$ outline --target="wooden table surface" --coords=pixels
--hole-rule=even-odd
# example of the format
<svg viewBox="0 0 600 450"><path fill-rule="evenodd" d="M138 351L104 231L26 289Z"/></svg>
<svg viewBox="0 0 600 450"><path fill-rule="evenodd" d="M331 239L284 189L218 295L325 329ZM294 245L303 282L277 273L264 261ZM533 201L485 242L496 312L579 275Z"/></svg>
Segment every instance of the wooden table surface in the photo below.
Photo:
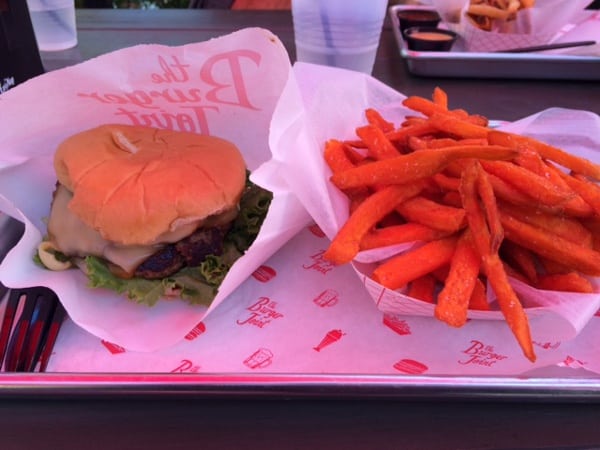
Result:
<svg viewBox="0 0 600 450"><path fill-rule="evenodd" d="M304 399L216 398L172 399L46 398L23 398L0 401L0 446L2 450L25 449L186 449L190 448L325 449L351 448L446 449L523 449L560 448L575 449L600 448L600 405L596 403L537 401L507 401L499 397L454 401L416 400L308 398ZM43 55L46 67L51 70L128 46L144 43L176 45L205 40L247 26L267 27L280 38L289 51L291 60L295 59L290 12L183 10L144 11L138 10L79 10L78 14L79 44L76 49ZM434 86L439 85L448 92L453 107L467 109L497 119L513 120L546 108L556 106L590 110L600 114L600 82L524 80L421 78L410 75L399 55L390 25L385 25L373 75L404 94L430 95Z"/></svg>

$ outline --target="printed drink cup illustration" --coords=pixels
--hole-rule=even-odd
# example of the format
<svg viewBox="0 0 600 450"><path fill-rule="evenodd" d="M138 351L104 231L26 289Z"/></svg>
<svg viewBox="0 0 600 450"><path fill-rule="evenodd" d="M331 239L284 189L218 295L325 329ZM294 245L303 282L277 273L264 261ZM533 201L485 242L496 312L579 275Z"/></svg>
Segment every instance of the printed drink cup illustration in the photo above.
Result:
<svg viewBox="0 0 600 450"><path fill-rule="evenodd" d="M338 303L339 299L339 293L332 289L326 289L320 293L317 297L312 300L317 305L321 307L329 307L333 306Z"/></svg>
<svg viewBox="0 0 600 450"><path fill-rule="evenodd" d="M186 340L190 341L195 339L206 331L206 327L204 323L201 321L191 330L190 331L185 337Z"/></svg>
<svg viewBox="0 0 600 450"><path fill-rule="evenodd" d="M268 349L264 348L260 348L244 360L244 365L252 369L258 369L268 367L272 362L274 354Z"/></svg>

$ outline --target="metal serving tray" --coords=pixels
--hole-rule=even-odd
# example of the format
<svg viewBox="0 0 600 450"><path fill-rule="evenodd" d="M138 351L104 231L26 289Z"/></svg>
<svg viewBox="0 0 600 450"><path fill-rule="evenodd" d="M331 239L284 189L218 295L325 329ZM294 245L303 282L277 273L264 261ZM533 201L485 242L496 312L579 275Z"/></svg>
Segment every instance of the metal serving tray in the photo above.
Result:
<svg viewBox="0 0 600 450"><path fill-rule="evenodd" d="M539 53L492 53L453 51L447 52L431 52L413 51L408 49L400 33L397 11L409 7L405 5L394 5L388 10L392 25L395 38L398 45L401 57L405 60L409 70L412 74L429 77L491 78L577 80L600 80L600 57L592 56L577 56ZM425 10L431 7L419 6Z"/></svg>
<svg viewBox="0 0 600 450"><path fill-rule="evenodd" d="M352 398L375 398L468 400L520 400L561 402L584 401L600 401L600 376L578 369L566 367L555 367L516 377L430 376L361 374L263 373L259 375L243 373L201 373L185 374L163 373L90 373L83 368L81 373L0 373L0 398L55 397L89 398L98 396L179 397L237 397ZM23 225L0 212L0 260L19 239L23 231Z"/></svg>

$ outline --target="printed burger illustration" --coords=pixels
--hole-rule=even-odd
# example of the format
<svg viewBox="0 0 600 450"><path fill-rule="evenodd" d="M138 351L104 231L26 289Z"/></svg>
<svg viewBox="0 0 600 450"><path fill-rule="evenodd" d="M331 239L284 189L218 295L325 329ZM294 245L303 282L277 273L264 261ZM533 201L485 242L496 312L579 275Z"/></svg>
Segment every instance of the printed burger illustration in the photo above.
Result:
<svg viewBox="0 0 600 450"><path fill-rule="evenodd" d="M49 269L62 270L75 266L87 273L90 287L102 287L114 290L137 302L152 305L162 298L180 298L191 303L210 304L230 266L249 248L258 233L271 199L271 194L250 182L244 160L235 144L221 138L186 132L128 125L106 124L73 135L59 145L54 157L54 168L58 179L53 197L46 238L38 248L39 261Z"/></svg>

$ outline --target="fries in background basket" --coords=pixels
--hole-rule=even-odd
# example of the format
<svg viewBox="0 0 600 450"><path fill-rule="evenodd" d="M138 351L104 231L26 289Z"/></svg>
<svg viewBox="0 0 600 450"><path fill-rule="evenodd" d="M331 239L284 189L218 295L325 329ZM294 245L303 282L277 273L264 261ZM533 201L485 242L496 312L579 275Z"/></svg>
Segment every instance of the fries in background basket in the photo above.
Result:
<svg viewBox="0 0 600 450"><path fill-rule="evenodd" d="M541 290L586 293L595 292L590 278L600 275L600 165L532 138L489 128L487 118L449 107L446 92L436 87L431 100L417 96L407 97L402 104L415 112L396 128L372 109L365 114L368 125L357 128L357 139L349 141L329 140L325 148L325 159L332 172L331 181L350 198L350 216L333 239L324 256L338 265L352 261L360 251L416 241L410 249L381 261L370 276L383 287L404 292L424 301L435 303L434 316L456 328L465 324L469 310L500 310L524 354L531 362L536 359L525 308L509 282L510 276Z"/></svg>
<svg viewBox="0 0 600 450"><path fill-rule="evenodd" d="M495 28L495 25L507 23L516 19L517 12L523 9L534 7L535 0L470 0L469 4L466 11L466 15L476 27L484 31L490 31Z"/></svg>

